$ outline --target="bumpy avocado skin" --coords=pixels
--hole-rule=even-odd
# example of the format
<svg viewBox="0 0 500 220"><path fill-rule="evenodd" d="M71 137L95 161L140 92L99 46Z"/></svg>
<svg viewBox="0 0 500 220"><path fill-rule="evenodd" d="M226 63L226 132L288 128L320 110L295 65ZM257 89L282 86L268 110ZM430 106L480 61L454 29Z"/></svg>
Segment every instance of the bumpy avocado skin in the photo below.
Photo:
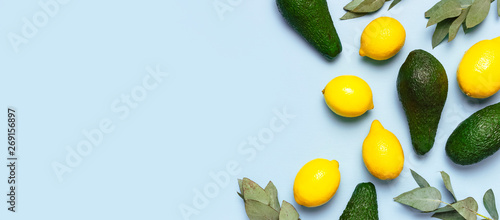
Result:
<svg viewBox="0 0 500 220"><path fill-rule="evenodd" d="M448 80L445 69L439 61L431 54L423 50L415 50L410 53L400 69L397 81L397 89L400 100L407 117L413 147L417 154L422 155L426 154L433 147L438 126L442 111L446 102L448 91Z"/></svg>
<svg viewBox="0 0 500 220"><path fill-rule="evenodd" d="M448 139L446 146L446 152L448 156L454 163L462 165L468 165L477 163L495 153L500 147L500 103L498 103L484 108L476 112L462 122L453 132Z"/></svg>
<svg viewBox="0 0 500 220"><path fill-rule="evenodd" d="M326 0L277 0L277 5L280 12L290 26L294 29L324 56L326 59L331 60L342 51L342 46L329 12Z"/></svg>
<svg viewBox="0 0 500 220"><path fill-rule="evenodd" d="M370 181L365 183L361 183L357 185L345 209L339 219L340 220L378 220L378 208L376 190L374 185Z"/></svg>

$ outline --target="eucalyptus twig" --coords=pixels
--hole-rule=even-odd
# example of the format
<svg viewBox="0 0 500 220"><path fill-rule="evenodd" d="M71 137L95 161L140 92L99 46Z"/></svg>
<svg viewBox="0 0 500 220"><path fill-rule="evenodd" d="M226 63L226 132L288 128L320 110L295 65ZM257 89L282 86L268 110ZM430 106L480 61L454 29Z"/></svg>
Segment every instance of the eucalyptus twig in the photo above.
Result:
<svg viewBox="0 0 500 220"><path fill-rule="evenodd" d="M468 197L462 200L457 201L454 191L452 187L449 175L443 171L441 173L445 187L452 196L455 201L451 203L449 203L442 201L441 193L438 189L431 187L425 179L412 170L411 169L412 175L419 186L419 188L406 192L394 198L395 201L405 205L407 205L424 212L434 212L433 217L445 220L457 219L476 220L478 216L488 220L499 220L495 202L495 198L492 190L491 189L486 192L483 198L483 203L491 218L490 218L478 213L478 205L475 199L471 197ZM442 204L446 205L443 207L438 207Z"/></svg>

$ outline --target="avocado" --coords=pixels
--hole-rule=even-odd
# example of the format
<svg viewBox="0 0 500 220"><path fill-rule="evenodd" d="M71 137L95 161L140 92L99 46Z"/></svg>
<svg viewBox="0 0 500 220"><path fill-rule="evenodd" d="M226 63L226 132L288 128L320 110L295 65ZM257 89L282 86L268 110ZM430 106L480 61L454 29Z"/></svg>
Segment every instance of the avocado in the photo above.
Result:
<svg viewBox="0 0 500 220"><path fill-rule="evenodd" d="M476 163L495 153L500 147L500 103L498 103L484 108L476 112L462 122L458 126L449 137L446 144L446 152L448 156L454 163L462 165L468 165Z"/></svg>
<svg viewBox="0 0 500 220"><path fill-rule="evenodd" d="M440 62L431 54L423 50L415 50L410 52L407 58L400 68L397 80L397 88L398 94L407 118L413 147L418 155L423 155L430 151L434 144L436 134L441 114L447 98L448 88L448 79L444 68Z"/></svg>
<svg viewBox="0 0 500 220"><path fill-rule="evenodd" d="M374 185L370 181L365 183L361 183L357 185L345 209L339 219L340 220L378 220L378 210L376 190Z"/></svg>
<svg viewBox="0 0 500 220"><path fill-rule="evenodd" d="M326 59L331 60L342 51L342 47L331 17L326 0L277 0L277 5L280 12L290 26L294 29L324 56Z"/></svg>

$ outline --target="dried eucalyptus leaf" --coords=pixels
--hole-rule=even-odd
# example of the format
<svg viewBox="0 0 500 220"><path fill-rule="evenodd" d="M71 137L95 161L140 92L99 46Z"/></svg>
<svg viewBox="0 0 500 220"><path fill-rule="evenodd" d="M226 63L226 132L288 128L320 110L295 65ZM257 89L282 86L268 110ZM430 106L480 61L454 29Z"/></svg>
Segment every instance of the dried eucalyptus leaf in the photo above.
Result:
<svg viewBox="0 0 500 220"><path fill-rule="evenodd" d="M357 7L364 1L366 0L354 0L352 1L345 6L344 5L344 10L351 11L355 9Z"/></svg>
<svg viewBox="0 0 500 220"><path fill-rule="evenodd" d="M452 187L450 178L448 174L446 172L442 171L441 171L441 175L445 186L448 191L450 192L454 199L454 201L457 201L456 197L454 193L454 191Z"/></svg>
<svg viewBox="0 0 500 220"><path fill-rule="evenodd" d="M460 3L456 1L449 1L445 3L441 6L441 7L435 10L431 15L428 21L427 26L428 27L444 20L448 18L452 18L457 17L461 14L462 10Z"/></svg>
<svg viewBox="0 0 500 220"><path fill-rule="evenodd" d="M498 220L499 218L496 206L495 197L493 192L492 189L489 189L485 194L483 198L483 202L486 209L490 215L494 220Z"/></svg>
<svg viewBox="0 0 500 220"><path fill-rule="evenodd" d="M432 217L444 220L467 220L459 214L456 210L452 210L454 211L444 212L436 213L431 216Z"/></svg>
<svg viewBox="0 0 500 220"><path fill-rule="evenodd" d="M441 196L440 191L433 187L427 187L425 188L417 188L408 192L403 193L394 199L395 201L405 205L407 205L424 212L430 212L436 210L439 206L441 202Z"/></svg>
<svg viewBox="0 0 500 220"><path fill-rule="evenodd" d="M420 188L430 187L429 183L421 176L417 173L411 169L410 170L412 175L415 181L416 181Z"/></svg>
<svg viewBox="0 0 500 220"><path fill-rule="evenodd" d="M438 9L444 4L451 1L455 1L453 0L441 0L428 10L425 12L425 16L426 18L430 18L435 12Z"/></svg>
<svg viewBox="0 0 500 220"><path fill-rule="evenodd" d="M367 14L368 13L359 13L349 12L345 12L347 13L343 15L340 19L341 20L345 20L361 17Z"/></svg>
<svg viewBox="0 0 500 220"><path fill-rule="evenodd" d="M472 4L466 19L466 24L467 28L471 28L477 25L483 21L486 18L490 8L490 4L491 4L490 0L475 0Z"/></svg>
<svg viewBox="0 0 500 220"><path fill-rule="evenodd" d="M295 208L289 203L283 200L281 210L279 214L279 220L297 220L299 219L299 215Z"/></svg>
<svg viewBox="0 0 500 220"><path fill-rule="evenodd" d="M389 9L387 10L389 10L401 1L402 0L394 0L389 7Z"/></svg>
<svg viewBox="0 0 500 220"><path fill-rule="evenodd" d="M378 10L384 5L385 1L386 0L365 0L360 4L356 7L356 8L352 10L352 12L361 13L367 13L374 12Z"/></svg>
<svg viewBox="0 0 500 220"><path fill-rule="evenodd" d="M280 206L278 198L278 192L274 184L270 181L266 187L264 189L268 196L269 196L270 200L270 206L274 209L278 211L280 210Z"/></svg>
<svg viewBox="0 0 500 220"><path fill-rule="evenodd" d="M264 189L263 189L257 184L251 180L247 178L244 178L242 183L243 189L244 194L243 194L245 201L252 200L254 200L262 203L265 205L269 205L270 201L270 198Z"/></svg>
<svg viewBox="0 0 500 220"><path fill-rule="evenodd" d="M435 213L448 212L455 211L455 210L452 206L448 205L445 206L440 208L434 211Z"/></svg>
<svg viewBox="0 0 500 220"><path fill-rule="evenodd" d="M279 213L268 205L266 205L258 201L250 199L247 199L245 203L245 208L247 215L248 216L250 220L278 220L279 218Z"/></svg>
<svg viewBox="0 0 500 220"><path fill-rule="evenodd" d="M469 197L465 199L452 204L451 205L456 211L466 219L469 220L476 220L477 218L478 203L471 197Z"/></svg>
<svg viewBox="0 0 500 220"><path fill-rule="evenodd" d="M434 48L441 43L448 34L449 32L449 28L454 20L454 19L449 18L451 19L446 19L443 21L439 22L436 26L436 28L433 34L432 41L432 47Z"/></svg>
<svg viewBox="0 0 500 220"><path fill-rule="evenodd" d="M243 181L242 179L238 179L238 183L240 192L237 192L238 195L244 200L243 192L243 188L242 183L243 185Z"/></svg>
<svg viewBox="0 0 500 220"><path fill-rule="evenodd" d="M471 7L468 7L464 9L463 8L462 12L459 17L456 18L450 26L449 31L449 33L448 42L452 41L456 36L461 25L465 20L467 15L470 8ZM455 200L456 202L456 199L454 195Z"/></svg>

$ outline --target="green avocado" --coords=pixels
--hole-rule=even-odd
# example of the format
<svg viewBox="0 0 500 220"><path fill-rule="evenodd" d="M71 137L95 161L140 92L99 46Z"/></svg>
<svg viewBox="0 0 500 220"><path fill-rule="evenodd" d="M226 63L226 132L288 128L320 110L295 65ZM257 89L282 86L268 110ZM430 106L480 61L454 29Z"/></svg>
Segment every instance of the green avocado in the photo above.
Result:
<svg viewBox="0 0 500 220"><path fill-rule="evenodd" d="M279 11L292 28L294 29L324 56L326 59L331 60L342 51L342 46L331 17L326 0L277 0L277 4Z"/></svg>
<svg viewBox="0 0 500 220"><path fill-rule="evenodd" d="M374 185L370 181L365 183L361 183L357 185L345 209L339 219L340 220L378 220L378 208L376 190Z"/></svg>
<svg viewBox="0 0 500 220"><path fill-rule="evenodd" d="M431 54L423 50L413 50L408 56L406 60L400 68L397 80L397 91L404 110L406 114L410 132L413 147L417 154L422 155L426 154L433 147L438 126L442 111L446 102L448 90L448 79L444 68L440 62Z"/></svg>
<svg viewBox="0 0 500 220"><path fill-rule="evenodd" d="M450 136L446 144L446 152L448 156L454 163L462 165L468 165L476 163L495 153L500 147L500 103L498 103L484 108L476 112L461 123L457 127Z"/></svg>

